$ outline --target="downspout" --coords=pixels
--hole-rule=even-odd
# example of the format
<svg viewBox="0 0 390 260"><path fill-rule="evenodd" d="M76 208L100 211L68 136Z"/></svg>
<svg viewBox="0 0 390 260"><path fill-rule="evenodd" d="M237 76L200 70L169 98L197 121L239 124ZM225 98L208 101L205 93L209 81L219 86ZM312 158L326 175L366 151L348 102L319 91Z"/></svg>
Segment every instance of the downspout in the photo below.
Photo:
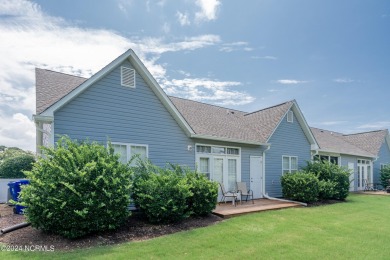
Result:
<svg viewBox="0 0 390 260"><path fill-rule="evenodd" d="M265 193L263 192L262 196L267 199L272 200L295 203L302 205L306 207L307 205L307 203L300 202L296 201L289 200L276 198L268 196L268 193ZM271 146L269 144L268 146L263 152L263 170L264 182L263 180L264 186L265 186L265 152L269 150ZM314 150L316 151L316 154L318 154L318 150ZM263 190L265 190L265 189L265 187L262 187L264 188Z"/></svg>
<svg viewBox="0 0 390 260"><path fill-rule="evenodd" d="M263 158L262 169L263 167L262 171L263 173L262 190L263 191L265 191L265 175L266 177L265 172L265 155L266 151L268 151L270 149L271 145L268 145L266 149L263 152ZM264 196L264 192L263 193L263 198Z"/></svg>
<svg viewBox="0 0 390 260"><path fill-rule="evenodd" d="M284 199L277 198L268 196L267 192L266 194L263 194L263 197L270 200L274 200L278 201L287 202L296 203L302 205L306 207L307 205L307 203L306 203L295 201Z"/></svg>

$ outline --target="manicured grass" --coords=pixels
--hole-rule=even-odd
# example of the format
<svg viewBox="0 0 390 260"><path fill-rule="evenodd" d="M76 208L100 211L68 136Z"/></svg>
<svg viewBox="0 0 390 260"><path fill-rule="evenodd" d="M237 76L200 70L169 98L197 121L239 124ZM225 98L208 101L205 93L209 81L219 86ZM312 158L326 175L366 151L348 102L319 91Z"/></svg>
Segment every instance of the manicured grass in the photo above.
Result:
<svg viewBox="0 0 390 260"><path fill-rule="evenodd" d="M234 259L375 259L390 259L390 196L356 195L350 195L345 203L309 208L297 208L251 214L229 219L215 225L190 231L178 233L142 242L133 242L115 246L108 246L65 253L61 252L47 253L29 253L21 252L15 253L1 252L0 257L6 256L10 258L35 258L43 259L48 258L69 259L73 258L114 259L158 259L162 258L179 259L187 258L204 259L221 258Z"/></svg>

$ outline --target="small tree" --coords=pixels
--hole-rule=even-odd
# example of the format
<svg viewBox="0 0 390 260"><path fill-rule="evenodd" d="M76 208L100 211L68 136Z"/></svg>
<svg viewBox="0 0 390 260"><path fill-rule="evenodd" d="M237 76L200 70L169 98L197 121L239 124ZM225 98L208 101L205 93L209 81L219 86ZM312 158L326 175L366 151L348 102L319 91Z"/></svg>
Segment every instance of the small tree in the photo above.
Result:
<svg viewBox="0 0 390 260"><path fill-rule="evenodd" d="M22 155L18 155L15 157L11 157L4 160L0 165L0 178L24 178L26 177L23 171L27 171L31 170L35 161L35 157L33 155L27 154L20 154Z"/></svg>
<svg viewBox="0 0 390 260"><path fill-rule="evenodd" d="M109 149L95 142L85 142L79 143L63 136L57 143L55 148L42 148L45 155L35 163L32 170L25 173L30 180L30 185L26 185L21 192L21 205L27 206L25 214L32 226L41 230L58 234L70 238L76 238L94 232L114 229L120 226L129 216L128 206L130 202L131 178L131 172L126 165L119 163L119 155L115 155L113 148L109 144Z"/></svg>

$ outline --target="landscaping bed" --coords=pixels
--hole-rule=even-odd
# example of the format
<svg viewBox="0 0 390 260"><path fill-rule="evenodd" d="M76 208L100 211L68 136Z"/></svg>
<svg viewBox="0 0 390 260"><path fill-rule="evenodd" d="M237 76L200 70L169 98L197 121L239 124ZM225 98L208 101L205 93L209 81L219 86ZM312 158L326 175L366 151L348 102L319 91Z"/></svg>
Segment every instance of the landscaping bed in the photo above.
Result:
<svg viewBox="0 0 390 260"><path fill-rule="evenodd" d="M58 235L48 234L33 228L31 226L8 233L0 236L0 243L16 246L34 245L45 246L49 247L54 246L55 250L71 250L81 248L87 248L102 245L110 245L133 241L139 241L187 230L195 228L208 226L213 224L222 220L222 219L214 215L210 214L204 217L191 217L178 223L162 225L149 224L141 213L134 213L125 224L115 231L93 234L73 240L64 238ZM20 223L25 222L24 215L2 214L0 218L0 229ZM12 207L2 204L0 206L3 212L8 211L12 211Z"/></svg>

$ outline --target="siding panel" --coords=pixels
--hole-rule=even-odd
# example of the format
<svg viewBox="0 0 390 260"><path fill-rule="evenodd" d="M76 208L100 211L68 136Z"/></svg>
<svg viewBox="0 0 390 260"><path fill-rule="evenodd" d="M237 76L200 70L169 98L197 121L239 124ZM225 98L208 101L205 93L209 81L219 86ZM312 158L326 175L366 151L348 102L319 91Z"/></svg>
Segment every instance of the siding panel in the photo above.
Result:
<svg viewBox="0 0 390 260"><path fill-rule="evenodd" d="M120 65L103 78L55 113L54 127L57 141L59 135L67 135L74 139L82 140L87 139L94 140L106 144L108 139L114 142L145 144L149 145L149 159L155 164L162 167L170 162L188 166L193 169L195 165L195 159L194 150L187 152L187 145L194 145L193 141L189 139L160 101L138 73L136 73L136 88L123 87L120 83ZM132 67L129 62L124 62L125 67Z"/></svg>
<svg viewBox="0 0 390 260"><path fill-rule="evenodd" d="M298 168L304 167L307 161L311 161L311 146L294 114L294 118L293 123L287 122L286 116L284 117L272 136L269 141L271 148L265 153L265 192L274 197L281 197L282 195L281 185L282 167L282 156L298 156Z"/></svg>

